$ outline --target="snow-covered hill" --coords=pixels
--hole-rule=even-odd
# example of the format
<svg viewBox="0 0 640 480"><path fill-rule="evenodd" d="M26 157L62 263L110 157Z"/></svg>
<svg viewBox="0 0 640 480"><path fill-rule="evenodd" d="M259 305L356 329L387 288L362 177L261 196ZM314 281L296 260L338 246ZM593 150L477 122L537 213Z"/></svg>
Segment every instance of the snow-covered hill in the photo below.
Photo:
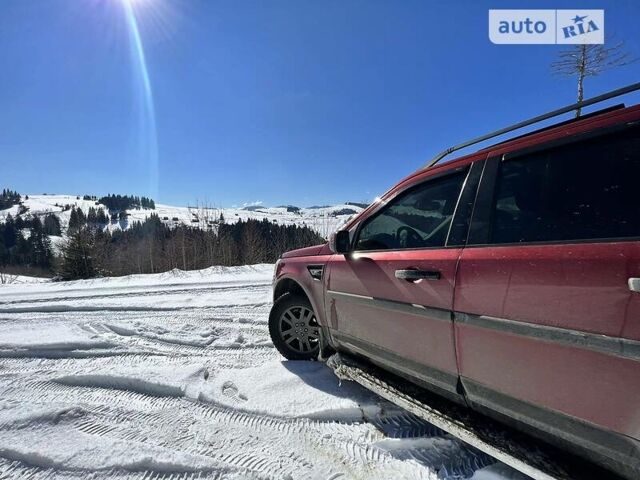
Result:
<svg viewBox="0 0 640 480"><path fill-rule="evenodd" d="M247 219L266 220L283 225L291 225L306 226L318 232L321 236L326 237L344 223L354 214L363 210L360 206L349 204L321 207L302 208L290 207L271 207L253 206L249 208L215 208L198 206L188 207L180 207L161 204L156 204L156 209L127 209L127 221L110 222L106 227L110 230L125 229L135 222L144 221L151 213L156 213L164 223L170 226L187 225L204 229L214 229L221 219L228 224ZM90 208L102 208L107 212L107 207L92 200L83 200L82 196L68 195L27 195L23 195L22 206L28 210L23 215L27 217L31 215L42 216L52 213L59 217L63 231L67 228L72 211L66 206L80 208L87 214ZM9 214L15 217L20 211L21 205L16 205L8 209L0 210L0 223Z"/></svg>

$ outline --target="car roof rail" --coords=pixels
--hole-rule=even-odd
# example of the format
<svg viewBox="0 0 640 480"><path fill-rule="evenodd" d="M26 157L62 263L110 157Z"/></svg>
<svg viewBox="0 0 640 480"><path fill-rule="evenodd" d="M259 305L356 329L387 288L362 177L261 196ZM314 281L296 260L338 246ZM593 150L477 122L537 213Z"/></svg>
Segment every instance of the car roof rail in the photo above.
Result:
<svg viewBox="0 0 640 480"><path fill-rule="evenodd" d="M558 127L566 125L590 118L598 116L625 108L625 103L620 103L596 111L581 115L578 117L550 125L507 139L482 149L481 151L487 150L506 143L543 132Z"/></svg>
<svg viewBox="0 0 640 480"><path fill-rule="evenodd" d="M517 123L453 146L446 149L434 157L426 164L421 169L425 169L435 165L445 157L453 152L481 142L510 132L563 114L581 108L588 106L635 91L640 90L640 81L639 82L581 101ZM576 120L581 120L588 116L578 117ZM537 132L531 132L522 136L533 134ZM548 128L558 126L553 125Z"/></svg>

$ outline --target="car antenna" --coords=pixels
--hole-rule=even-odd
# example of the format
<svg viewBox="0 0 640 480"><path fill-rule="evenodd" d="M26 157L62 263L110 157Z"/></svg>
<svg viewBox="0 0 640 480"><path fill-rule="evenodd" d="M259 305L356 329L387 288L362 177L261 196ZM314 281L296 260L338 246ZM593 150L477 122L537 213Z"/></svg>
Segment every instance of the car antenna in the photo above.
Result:
<svg viewBox="0 0 640 480"><path fill-rule="evenodd" d="M450 153L495 137L539 122L575 110L635 91L640 90L640 82L632 84L577 103L572 104L512 125L467 141L450 147L433 157L422 169L430 168L436 164Z"/></svg>

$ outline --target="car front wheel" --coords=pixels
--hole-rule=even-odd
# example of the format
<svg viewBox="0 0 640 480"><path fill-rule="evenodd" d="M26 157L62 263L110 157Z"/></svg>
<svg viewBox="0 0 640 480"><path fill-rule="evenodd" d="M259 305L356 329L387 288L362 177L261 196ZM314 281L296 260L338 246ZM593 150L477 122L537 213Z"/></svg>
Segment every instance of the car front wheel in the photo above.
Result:
<svg viewBox="0 0 640 480"><path fill-rule="evenodd" d="M271 338L276 349L286 358L290 360L313 360L318 357L320 342L320 327L317 322L315 314L309 300L303 296L285 293L276 300L271 310L269 321L269 329Z"/></svg>

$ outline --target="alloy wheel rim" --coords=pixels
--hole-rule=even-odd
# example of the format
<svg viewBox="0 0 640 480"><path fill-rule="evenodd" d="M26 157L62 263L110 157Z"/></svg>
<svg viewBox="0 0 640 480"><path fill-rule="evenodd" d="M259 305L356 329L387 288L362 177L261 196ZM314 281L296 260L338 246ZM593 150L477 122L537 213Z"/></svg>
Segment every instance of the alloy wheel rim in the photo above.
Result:
<svg viewBox="0 0 640 480"><path fill-rule="evenodd" d="M293 306L284 311L280 318L279 324L280 334L281 338L289 348L298 353L308 353L317 349L319 344L319 326L312 310L304 306Z"/></svg>

